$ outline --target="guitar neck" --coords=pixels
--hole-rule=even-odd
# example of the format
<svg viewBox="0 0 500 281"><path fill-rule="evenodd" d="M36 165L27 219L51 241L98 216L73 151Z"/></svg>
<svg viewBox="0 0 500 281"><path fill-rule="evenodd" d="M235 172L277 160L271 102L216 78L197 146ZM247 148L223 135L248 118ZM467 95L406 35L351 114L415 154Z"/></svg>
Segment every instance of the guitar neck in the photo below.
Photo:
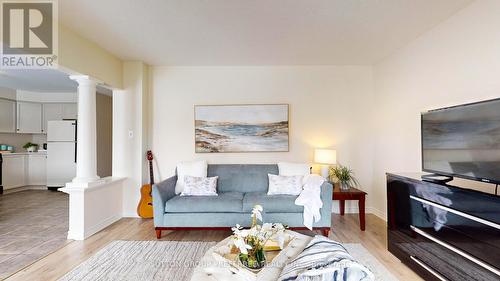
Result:
<svg viewBox="0 0 500 281"><path fill-rule="evenodd" d="M153 165L152 161L150 159L149 164L150 180L150 184L153 185L154 183Z"/></svg>

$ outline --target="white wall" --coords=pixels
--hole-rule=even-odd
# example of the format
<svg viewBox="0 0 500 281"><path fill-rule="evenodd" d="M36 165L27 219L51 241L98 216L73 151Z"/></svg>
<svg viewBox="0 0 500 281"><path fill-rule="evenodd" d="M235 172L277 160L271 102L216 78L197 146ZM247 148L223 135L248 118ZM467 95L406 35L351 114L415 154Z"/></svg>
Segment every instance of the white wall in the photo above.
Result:
<svg viewBox="0 0 500 281"><path fill-rule="evenodd" d="M118 220L122 217L122 197L124 178L102 178L102 182L96 185L92 185L88 187L83 187L76 183L71 182L66 184L64 188L58 190L70 194L69 199L69 222L68 239L79 240L83 240L87 238L110 225Z"/></svg>
<svg viewBox="0 0 500 281"><path fill-rule="evenodd" d="M146 104L149 104L147 91L149 82L148 71L148 66L140 62L125 62L123 70L123 89L113 91L113 152L112 171L113 177L122 177L127 178L123 184L123 197L122 204L123 216L128 217L137 217L136 208L140 198L140 186L147 181L144 177L144 171L146 166L145 151L148 145L148 135L144 133L148 118L148 112Z"/></svg>
<svg viewBox="0 0 500 281"><path fill-rule="evenodd" d="M372 176L371 162L372 144L370 133L366 130L365 125L370 119L372 104L372 67L362 66L288 66L274 67L154 67L152 73L152 101L153 105L152 128L152 147L156 162L156 179L164 179L173 175L177 162L198 159L206 159L210 163L275 163L279 161L312 162L314 147L331 147L337 149L339 162L353 168L365 189L369 189ZM290 107L290 152L276 153L215 153L195 154L194 149L194 104L261 104L265 103L288 103Z"/></svg>
<svg viewBox="0 0 500 281"><path fill-rule="evenodd" d="M375 131L374 188L371 195L375 208L386 213L385 172L420 171L420 112L429 109L500 97L500 48L500 0L479 0L428 32L395 54L374 66L374 73L376 109L374 127ZM491 192L494 187L482 184L482 190ZM475 184L467 181L462 181L457 184Z"/></svg>

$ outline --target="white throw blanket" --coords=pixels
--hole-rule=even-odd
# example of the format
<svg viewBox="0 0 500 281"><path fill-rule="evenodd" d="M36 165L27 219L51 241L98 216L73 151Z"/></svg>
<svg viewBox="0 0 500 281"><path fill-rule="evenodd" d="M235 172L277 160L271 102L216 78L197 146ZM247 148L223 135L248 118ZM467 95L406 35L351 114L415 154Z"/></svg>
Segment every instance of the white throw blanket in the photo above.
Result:
<svg viewBox="0 0 500 281"><path fill-rule="evenodd" d="M295 201L295 205L304 206L304 211L303 216L304 220L304 224L308 229L312 230L313 226L313 221L318 222L321 218L320 210L323 205L321 198L321 185L324 183L325 179L321 176L314 174L304 176L304 183L303 190Z"/></svg>
<svg viewBox="0 0 500 281"><path fill-rule="evenodd" d="M374 281L374 274L367 268L355 260L345 249L340 243L319 235L314 237L301 254L300 254L284 267L278 279L280 281Z"/></svg>

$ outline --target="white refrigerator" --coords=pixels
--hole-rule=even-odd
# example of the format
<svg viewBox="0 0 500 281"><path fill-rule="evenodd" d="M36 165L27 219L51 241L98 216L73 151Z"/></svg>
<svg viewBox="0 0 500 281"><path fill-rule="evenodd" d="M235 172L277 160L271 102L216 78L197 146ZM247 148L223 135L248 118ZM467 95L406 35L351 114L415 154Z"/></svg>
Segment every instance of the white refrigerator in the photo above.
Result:
<svg viewBox="0 0 500 281"><path fill-rule="evenodd" d="M49 188L58 187L63 187L66 183L71 182L76 175L76 148L77 144L76 140L77 124L77 120L63 120L61 121L48 121L47 132L47 185Z"/></svg>

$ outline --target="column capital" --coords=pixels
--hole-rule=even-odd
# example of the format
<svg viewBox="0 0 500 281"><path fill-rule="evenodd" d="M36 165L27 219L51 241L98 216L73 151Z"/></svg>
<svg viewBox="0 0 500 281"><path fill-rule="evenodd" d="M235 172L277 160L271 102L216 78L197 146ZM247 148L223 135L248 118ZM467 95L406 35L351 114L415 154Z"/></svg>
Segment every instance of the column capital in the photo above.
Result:
<svg viewBox="0 0 500 281"><path fill-rule="evenodd" d="M69 77L70 79L75 81L80 85L92 85L92 84L96 85L102 83L101 81L97 79L87 75L70 75Z"/></svg>

